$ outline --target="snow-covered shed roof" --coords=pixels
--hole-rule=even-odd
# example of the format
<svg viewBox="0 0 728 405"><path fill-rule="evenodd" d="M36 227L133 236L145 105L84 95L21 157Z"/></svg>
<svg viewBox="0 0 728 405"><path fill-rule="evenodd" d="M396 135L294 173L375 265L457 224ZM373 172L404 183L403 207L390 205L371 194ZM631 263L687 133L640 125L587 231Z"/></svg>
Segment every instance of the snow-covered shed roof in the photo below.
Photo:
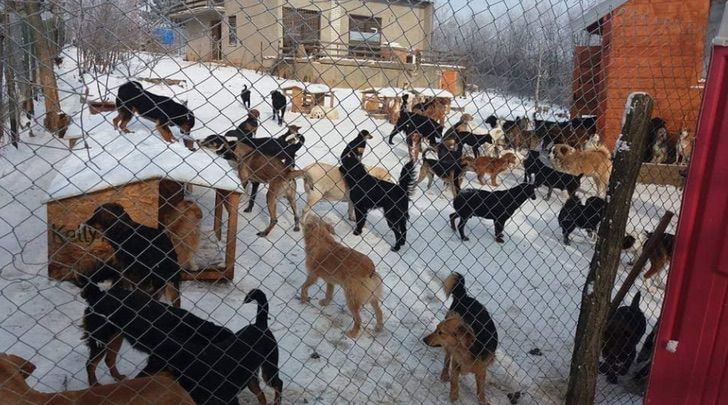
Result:
<svg viewBox="0 0 728 405"><path fill-rule="evenodd" d="M76 150L55 166L57 174L50 185L48 201L58 200L147 180L163 178L196 185L243 193L238 175L228 162L207 149L200 149L194 152L188 150L181 142L169 144L164 141L156 134L138 130L136 133L121 135L114 132L96 135L88 140L90 148L90 162L85 148Z"/></svg>
<svg viewBox="0 0 728 405"><path fill-rule="evenodd" d="M629 0L605 0L596 4L582 13L582 14L572 19L570 25L576 30L582 30L586 29L593 24L598 21L603 17L625 4Z"/></svg>
<svg viewBox="0 0 728 405"><path fill-rule="evenodd" d="M427 97L448 98L454 98L454 95L450 92L444 89L428 88L413 88L412 91L415 94Z"/></svg>
<svg viewBox="0 0 728 405"><path fill-rule="evenodd" d="M371 88L363 90L362 89L362 93L375 93L380 96L385 97L397 97L407 92L403 89L394 87L382 87L380 88Z"/></svg>
<svg viewBox="0 0 728 405"><path fill-rule="evenodd" d="M303 89L307 92L313 94L330 93L332 89L323 84L309 83L305 83L297 81L286 81L281 85L281 89L286 90L294 88L299 88Z"/></svg>

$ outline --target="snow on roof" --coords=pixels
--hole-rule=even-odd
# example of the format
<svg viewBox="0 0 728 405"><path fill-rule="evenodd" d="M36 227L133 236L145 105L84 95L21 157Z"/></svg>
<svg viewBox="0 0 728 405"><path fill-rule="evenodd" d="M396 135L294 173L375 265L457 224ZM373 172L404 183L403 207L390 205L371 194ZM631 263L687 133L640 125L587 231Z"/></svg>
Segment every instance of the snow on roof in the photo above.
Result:
<svg viewBox="0 0 728 405"><path fill-rule="evenodd" d="M310 83L306 83L298 81L289 80L281 84L281 89L285 90L295 88L299 88L303 89L308 92L314 94L327 93L331 92L331 88L323 84Z"/></svg>
<svg viewBox="0 0 728 405"><path fill-rule="evenodd" d="M450 98L454 98L454 95L448 91L443 89L427 88L412 88L412 92L419 95L427 97Z"/></svg>
<svg viewBox="0 0 728 405"><path fill-rule="evenodd" d="M599 20L627 2L629 0L604 0L588 9L581 14L570 21L570 25L576 30L583 30Z"/></svg>
<svg viewBox="0 0 728 405"><path fill-rule="evenodd" d="M362 93L375 93L380 96L385 97L396 97L401 95L406 92L404 89L393 87L383 87L381 88L371 88L363 90L362 89Z"/></svg>
<svg viewBox="0 0 728 405"><path fill-rule="evenodd" d="M62 199L146 180L162 178L208 187L243 193L237 173L226 160L205 149L200 149L194 152L188 150L181 142L168 144L156 134L138 130L136 133L120 135L115 132L100 134L88 139L90 148L91 161L85 149L75 150L56 167L57 173L50 186L48 201Z"/></svg>

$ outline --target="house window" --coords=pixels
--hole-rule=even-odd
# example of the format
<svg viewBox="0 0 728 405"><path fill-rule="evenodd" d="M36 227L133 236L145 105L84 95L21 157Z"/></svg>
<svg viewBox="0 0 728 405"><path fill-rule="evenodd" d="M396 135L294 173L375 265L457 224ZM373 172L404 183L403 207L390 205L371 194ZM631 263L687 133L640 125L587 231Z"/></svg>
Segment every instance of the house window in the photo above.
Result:
<svg viewBox="0 0 728 405"><path fill-rule="evenodd" d="M228 29L229 45L237 45L238 43L237 28L237 17L235 16L229 16L228 19Z"/></svg>
<svg viewBox="0 0 728 405"><path fill-rule="evenodd" d="M283 53L287 55L295 55L301 44L304 48L308 56L316 55L320 48L320 28L321 12L309 10L283 7Z"/></svg>
<svg viewBox="0 0 728 405"><path fill-rule="evenodd" d="M350 55L357 57L375 58L379 56L381 42L382 38L381 31L381 18L370 16L349 15L349 51Z"/></svg>

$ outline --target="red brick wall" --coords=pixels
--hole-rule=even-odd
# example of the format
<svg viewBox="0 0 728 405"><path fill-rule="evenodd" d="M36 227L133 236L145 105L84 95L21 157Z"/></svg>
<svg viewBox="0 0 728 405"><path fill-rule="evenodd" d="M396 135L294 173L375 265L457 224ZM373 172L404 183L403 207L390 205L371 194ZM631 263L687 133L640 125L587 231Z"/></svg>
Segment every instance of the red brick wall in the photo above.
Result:
<svg viewBox="0 0 728 405"><path fill-rule="evenodd" d="M626 99L631 92L645 91L655 99L654 115L665 119L671 132L677 132L684 125L694 133L703 90L695 88L703 74L703 51L709 11L709 0L630 0L612 14L608 30L603 35L604 56L605 98L601 109L604 113L600 120L603 140L611 149L620 133Z"/></svg>

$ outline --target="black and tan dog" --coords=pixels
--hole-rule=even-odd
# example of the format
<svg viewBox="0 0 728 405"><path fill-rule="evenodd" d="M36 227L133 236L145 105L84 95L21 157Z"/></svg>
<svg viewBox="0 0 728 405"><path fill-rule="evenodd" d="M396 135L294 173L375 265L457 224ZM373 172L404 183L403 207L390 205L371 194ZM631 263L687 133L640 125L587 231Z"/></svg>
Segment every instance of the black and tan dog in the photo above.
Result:
<svg viewBox="0 0 728 405"><path fill-rule="evenodd" d="M126 127L135 114L154 122L157 129L165 141L174 143L174 138L169 126L178 126L183 135L189 135L195 124L195 117L191 110L186 106L175 101L168 97L154 94L145 90L139 82L130 81L119 87L116 100L118 114L113 120L114 129L119 129L125 133L132 132ZM185 140L185 145L190 147L189 141Z"/></svg>
<svg viewBox="0 0 728 405"><path fill-rule="evenodd" d="M180 306L179 284L181 279L181 267L178 262L173 243L163 229L153 228L135 222L121 205L117 203L105 203L96 208L91 218L86 221L85 225L95 228L112 247L117 264L120 269L123 278L135 286L156 298L164 294L178 307Z"/></svg>
<svg viewBox="0 0 728 405"><path fill-rule="evenodd" d="M342 159L348 156L353 156L361 160L366 149L367 145L367 141L372 139L373 137L368 130L363 130L358 133L356 137L346 145L340 156Z"/></svg>
<svg viewBox="0 0 728 405"><path fill-rule="evenodd" d="M455 143L452 150L445 145L451 142L456 142L452 139L448 139L438 145L438 149L443 148L447 148L448 152L438 154L442 157L437 159L432 159L427 157L432 148L426 149L422 155L422 163L417 181L417 185L426 178L428 179L427 189L431 188L435 176L441 178L450 188L453 196L457 196L460 191L465 171L469 166L468 162L462 158L462 145Z"/></svg>

